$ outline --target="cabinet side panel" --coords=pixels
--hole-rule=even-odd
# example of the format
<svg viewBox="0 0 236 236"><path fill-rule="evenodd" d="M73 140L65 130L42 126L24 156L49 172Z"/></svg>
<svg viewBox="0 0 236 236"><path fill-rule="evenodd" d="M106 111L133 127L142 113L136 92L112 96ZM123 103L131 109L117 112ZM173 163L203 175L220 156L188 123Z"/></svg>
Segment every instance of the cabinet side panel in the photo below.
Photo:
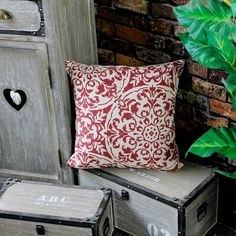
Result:
<svg viewBox="0 0 236 236"><path fill-rule="evenodd" d="M71 96L69 88L69 84L70 82L65 71L65 60L75 60L84 63L97 63L96 33L94 24L95 18L93 6L93 1L83 0L43 0L43 8L44 10L46 42L48 45L50 68L52 77L53 91L59 138L59 143L61 155L63 177L62 182L69 183L73 183L72 172L66 166L66 162L73 152L73 143L71 129L74 125L71 120Z"/></svg>
<svg viewBox="0 0 236 236"><path fill-rule="evenodd" d="M72 53L71 57L72 59L82 63L92 64L96 64L98 62L97 55L97 43L96 36L95 17L94 0L73 0L73 4L71 4L69 9L70 15L69 22L68 22L71 29L70 34L72 35L71 40L71 46L75 49Z"/></svg>

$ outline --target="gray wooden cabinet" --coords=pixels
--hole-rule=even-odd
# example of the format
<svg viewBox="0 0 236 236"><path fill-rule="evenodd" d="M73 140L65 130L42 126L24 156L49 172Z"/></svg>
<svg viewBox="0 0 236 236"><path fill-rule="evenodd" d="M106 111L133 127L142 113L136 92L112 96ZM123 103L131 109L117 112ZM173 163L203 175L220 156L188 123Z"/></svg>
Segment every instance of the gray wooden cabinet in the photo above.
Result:
<svg viewBox="0 0 236 236"><path fill-rule="evenodd" d="M73 183L73 177L70 169L66 167L66 161L72 153L72 146L71 127L75 124L71 124L71 112L69 82L64 69L64 61L70 59L85 63L96 63L97 59L94 20L94 5L92 0L0 0L0 176L11 176L29 179L56 182Z"/></svg>

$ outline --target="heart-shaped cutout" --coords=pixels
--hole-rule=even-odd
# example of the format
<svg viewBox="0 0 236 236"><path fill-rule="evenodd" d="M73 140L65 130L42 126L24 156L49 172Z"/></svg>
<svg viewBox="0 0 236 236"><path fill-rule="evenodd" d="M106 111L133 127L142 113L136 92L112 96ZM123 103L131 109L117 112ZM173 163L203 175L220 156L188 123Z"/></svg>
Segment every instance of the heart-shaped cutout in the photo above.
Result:
<svg viewBox="0 0 236 236"><path fill-rule="evenodd" d="M18 111L25 105L27 98L27 97L24 91L20 90L12 91L14 90L9 89L5 89L3 92L4 96L7 101L12 107Z"/></svg>

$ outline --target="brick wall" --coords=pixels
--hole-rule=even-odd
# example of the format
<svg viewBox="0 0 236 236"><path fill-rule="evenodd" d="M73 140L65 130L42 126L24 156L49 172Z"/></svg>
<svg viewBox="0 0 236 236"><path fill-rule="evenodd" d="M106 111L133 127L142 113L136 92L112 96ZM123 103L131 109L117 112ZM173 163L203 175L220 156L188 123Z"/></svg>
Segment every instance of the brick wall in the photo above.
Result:
<svg viewBox="0 0 236 236"><path fill-rule="evenodd" d="M236 113L233 111L225 90L220 81L227 76L224 72L213 70L209 70L191 60L182 45L178 39L177 34L183 30L178 24L171 7L187 3L187 0L95 0L96 8L96 17L99 63L102 64L111 64L137 66L164 62L181 58L186 60L186 67L180 82L177 99L176 112L176 121L177 141L182 158L193 141L211 127L217 127L221 126L232 127L236 127ZM229 225L235 228L236 216L235 212L236 206L236 194L235 190L236 186L236 182L230 179L221 177L221 185L219 211L219 219ZM214 157L211 161L223 163L221 157Z"/></svg>
<svg viewBox="0 0 236 236"><path fill-rule="evenodd" d="M172 10L172 6L184 4L188 2L187 0L151 0L131 0L95 0L96 8L96 19L98 46L99 64L111 64L137 66L164 62L181 58L186 59L186 68L180 82L177 100L176 113L177 140L182 157L192 142L210 127L229 126L236 126L236 113L233 112L224 88L221 83L221 78L226 76L225 73L213 70L209 70L191 60L176 35L183 30L178 24Z"/></svg>

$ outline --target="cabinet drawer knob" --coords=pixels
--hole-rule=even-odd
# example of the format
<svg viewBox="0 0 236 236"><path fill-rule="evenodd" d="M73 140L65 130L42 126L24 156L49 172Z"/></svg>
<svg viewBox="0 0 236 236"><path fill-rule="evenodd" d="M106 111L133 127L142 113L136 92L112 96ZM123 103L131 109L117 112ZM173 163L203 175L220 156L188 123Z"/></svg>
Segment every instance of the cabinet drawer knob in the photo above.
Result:
<svg viewBox="0 0 236 236"><path fill-rule="evenodd" d="M13 18L13 16L11 12L3 9L0 9L0 20L9 20Z"/></svg>

